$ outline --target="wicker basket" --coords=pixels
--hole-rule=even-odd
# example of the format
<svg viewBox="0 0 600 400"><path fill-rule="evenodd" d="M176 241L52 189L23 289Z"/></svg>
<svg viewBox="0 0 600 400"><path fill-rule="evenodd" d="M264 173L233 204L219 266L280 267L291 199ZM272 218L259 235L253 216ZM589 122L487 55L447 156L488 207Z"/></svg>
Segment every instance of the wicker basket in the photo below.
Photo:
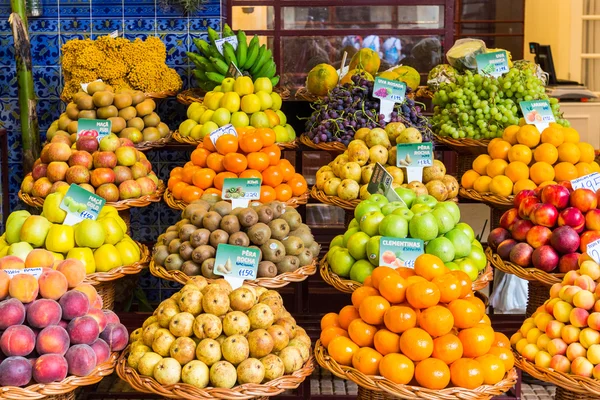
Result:
<svg viewBox="0 0 600 400"><path fill-rule="evenodd" d="M487 152L487 147L491 139L485 139L479 140L467 138L459 139L454 139L450 137L446 137L438 135L434 135L434 142L441 145L445 145L456 152L460 155L464 155L469 154L473 155L486 154Z"/></svg>
<svg viewBox="0 0 600 400"><path fill-rule="evenodd" d="M134 145L135 148L140 151L144 151L156 149L163 147L171 140L171 137L173 132L171 132L166 136L158 140L154 141L146 141L138 143Z"/></svg>
<svg viewBox="0 0 600 400"><path fill-rule="evenodd" d="M166 398L195 400L200 399L243 400L275 396L280 394L286 390L296 389L305 379L311 375L314 370L314 360L312 357L306 362L302 368L292 374L283 376L263 384L246 384L237 386L231 389L217 388L209 388L201 389L189 384L181 383L170 385L162 385L152 378L145 376L140 376L137 371L127 365L127 359L129 351L129 346L123 352L117 362L116 371L120 378L130 384L135 390L145 393L154 393Z"/></svg>
<svg viewBox="0 0 600 400"><path fill-rule="evenodd" d="M114 305L115 295L115 280L125 277L127 275L134 275L139 273L150 261L150 253L148 247L143 244L136 241L135 243L137 244L140 250L140 260L132 265L118 267L106 272L98 272L86 275L84 282L93 286L101 297L103 302L102 308L105 309L112 310Z"/></svg>
<svg viewBox="0 0 600 400"><path fill-rule="evenodd" d="M465 399L472 400L483 400L498 396L506 392L516 384L517 380L517 373L515 367L507 372L503 380L494 385L485 385L473 390L455 387L439 390L434 390L421 387L398 384L380 376L366 375L352 367L340 365L327 354L327 350L321 344L319 339L315 345L315 358L321 367L328 370L337 377L355 382L360 387L367 390L389 395L404 399L449 400ZM361 398L382 398L380 397L358 397Z"/></svg>
<svg viewBox="0 0 600 400"><path fill-rule="evenodd" d="M471 169L472 169L472 165L474 160L479 156L475 154L459 154L457 158L457 175L460 179L464 174L464 173Z"/></svg>
<svg viewBox="0 0 600 400"><path fill-rule="evenodd" d="M491 248L488 247L485 251L487 257L492 266L506 273L515 275L523 279L530 281L537 281L547 286L551 286L556 283L561 283L564 276L562 273L548 273L536 268L524 268L508 261L502 260L499 255L493 252Z"/></svg>
<svg viewBox="0 0 600 400"><path fill-rule="evenodd" d="M330 269L327 260L327 252L319 263L319 272L324 281L338 290L345 293L352 293L358 288L362 286L362 284L356 281L342 278ZM485 270L477 278L472 284L472 290L477 291L482 289L488 286L489 282L493 280L493 270L489 264L488 265Z"/></svg>
<svg viewBox="0 0 600 400"><path fill-rule="evenodd" d="M155 92L145 93L146 98L157 99L162 99L175 96L177 93L177 91L162 91L160 92Z"/></svg>
<svg viewBox="0 0 600 400"><path fill-rule="evenodd" d="M336 196L330 196L326 195L323 191L318 189L315 184L312 188L310 192L311 197L315 199L324 204L328 204L340 207L346 210L354 210L361 201L361 199L349 200L344 200Z"/></svg>
<svg viewBox="0 0 600 400"><path fill-rule="evenodd" d="M268 278L264 277L246 281L243 283L250 285L264 287L270 289L275 289L283 287L291 283L295 283L304 281L310 276L316 274L317 260L315 257L313 263L299 268L292 272L286 272L278 275L272 278ZM159 278L180 283L180 284L184 285L190 280L189 276L179 270L169 271L163 267L155 264L153 260L150 262L149 267L151 274ZM207 281L213 282L212 278Z"/></svg>
<svg viewBox="0 0 600 400"><path fill-rule="evenodd" d="M189 89L182 91L177 94L177 101L182 104L188 106L195 102L202 103L204 96L207 92L202 89L198 88L192 88L194 89Z"/></svg>
<svg viewBox="0 0 600 400"><path fill-rule="evenodd" d="M459 196L465 198L480 202L482 202L487 205L491 207L495 207L501 209L506 210L514 207L513 201L514 195L506 197L496 195L492 193L479 193L472 189L466 189L461 186L459 192Z"/></svg>
<svg viewBox="0 0 600 400"><path fill-rule="evenodd" d="M86 386L95 384L101 381L104 377L112 374L115 368L119 354L118 352L113 352L107 361L98 366L86 377L69 376L60 382L55 382L47 384L35 384L25 387L5 386L0 388L0 399L23 400L51 399L58 400L74 399L73 391L82 386Z"/></svg>
<svg viewBox="0 0 600 400"><path fill-rule="evenodd" d="M528 281L528 298L526 310L526 316L527 318L533 315L541 305L542 305L549 299L550 295L548 286L542 283L535 281Z"/></svg>
<svg viewBox="0 0 600 400"><path fill-rule="evenodd" d="M298 100L302 100L310 102L315 102L321 99L321 97L310 93L306 87L300 87L296 92L294 97Z"/></svg>
<svg viewBox="0 0 600 400"><path fill-rule="evenodd" d="M313 149L318 150L329 151L327 152L343 153L347 149L345 145L340 142L314 143L309 137L302 133L299 140L302 144Z"/></svg>
<svg viewBox="0 0 600 400"><path fill-rule="evenodd" d="M204 141L200 140L199 141L189 137L185 137L180 134L177 129L172 135L172 138L176 141L180 143L185 144L196 146L202 143ZM299 147L297 139L293 141L288 143L275 143L281 150L294 150Z"/></svg>

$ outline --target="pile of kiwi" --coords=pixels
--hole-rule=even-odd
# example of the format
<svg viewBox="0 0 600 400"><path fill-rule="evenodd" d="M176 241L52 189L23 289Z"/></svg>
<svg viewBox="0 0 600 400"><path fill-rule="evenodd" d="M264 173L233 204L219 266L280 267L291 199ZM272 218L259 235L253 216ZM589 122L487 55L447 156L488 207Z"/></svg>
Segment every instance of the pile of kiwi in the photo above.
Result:
<svg viewBox="0 0 600 400"><path fill-rule="evenodd" d="M55 121L51 125L47 132L47 139L49 143L55 135L63 135L67 137L74 143L80 118L91 119L106 119L112 122L112 132L123 138L127 138L135 144L143 142L153 142L166 137L170 132L169 127L163 122L155 111L156 103L151 99L147 99L142 91L130 90L120 90L115 93L112 87L100 81L90 82L86 91L80 91L74 95L73 101L67 104L65 112Z"/></svg>
<svg viewBox="0 0 600 400"><path fill-rule="evenodd" d="M286 207L284 203L277 201L267 203L253 202L246 208L233 208L230 202L224 201L214 195L206 195L187 206L182 213L182 219L159 236L153 252L153 261L168 270L179 270L190 276L200 275L210 279L219 278L214 273L216 248L220 243L259 249L261 256L256 277L274 277L282 273L294 271L299 268L311 264L320 251L320 245L315 241L310 229L302 220L301 216L294 208Z"/></svg>

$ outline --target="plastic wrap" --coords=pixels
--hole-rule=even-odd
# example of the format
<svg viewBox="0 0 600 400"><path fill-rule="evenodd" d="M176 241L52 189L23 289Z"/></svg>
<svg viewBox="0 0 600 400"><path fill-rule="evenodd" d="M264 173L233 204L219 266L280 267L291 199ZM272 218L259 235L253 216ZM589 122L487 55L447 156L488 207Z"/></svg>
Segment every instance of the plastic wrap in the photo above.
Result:
<svg viewBox="0 0 600 400"><path fill-rule="evenodd" d="M505 274L496 270L494 275L498 276L499 283L495 285L492 295L490 297L490 304L496 312L507 314L524 314L527 306L528 292L527 281L524 280L512 274ZM499 277L500 273L504 276Z"/></svg>
<svg viewBox="0 0 600 400"><path fill-rule="evenodd" d="M477 54L482 54L486 52L486 46L484 42L478 39L465 38L457 40L450 50L447 52L446 57L450 65L459 70L463 70L467 69L472 70L476 70L477 66L476 59Z"/></svg>
<svg viewBox="0 0 600 400"><path fill-rule="evenodd" d="M451 83L456 81L457 72L455 68L448 64L440 64L432 69L429 73L428 76L427 84L430 90L435 91L439 89L440 84L445 83Z"/></svg>

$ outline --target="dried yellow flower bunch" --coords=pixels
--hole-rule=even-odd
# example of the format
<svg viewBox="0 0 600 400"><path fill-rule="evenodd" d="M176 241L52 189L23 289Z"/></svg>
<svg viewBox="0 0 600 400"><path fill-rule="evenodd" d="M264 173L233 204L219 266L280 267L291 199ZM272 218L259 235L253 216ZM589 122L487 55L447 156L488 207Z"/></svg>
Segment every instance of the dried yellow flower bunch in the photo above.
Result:
<svg viewBox="0 0 600 400"><path fill-rule="evenodd" d="M165 64L166 58L166 48L163 42L157 37L149 37L144 41L138 38L133 41L121 38L113 38L109 36L103 36L93 40L89 39L81 40L77 39L66 42L62 47L62 65L65 83L61 98L68 103L81 88L80 84L100 79L112 86L115 90L122 89L133 89L147 92L177 91L182 87L182 81L176 71Z"/></svg>

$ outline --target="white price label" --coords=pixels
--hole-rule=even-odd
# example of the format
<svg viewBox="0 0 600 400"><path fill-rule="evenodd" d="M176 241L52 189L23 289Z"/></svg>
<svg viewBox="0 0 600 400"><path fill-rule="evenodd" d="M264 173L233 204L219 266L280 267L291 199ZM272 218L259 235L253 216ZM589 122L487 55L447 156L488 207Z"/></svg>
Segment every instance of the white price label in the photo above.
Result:
<svg viewBox="0 0 600 400"><path fill-rule="evenodd" d="M7 273L11 279L16 275L21 274L33 275L36 279L38 279L42 273L43 269L42 267L36 267L36 268L14 269L8 269L2 270Z"/></svg>
<svg viewBox="0 0 600 400"><path fill-rule="evenodd" d="M587 245L586 252L596 263L600 264L600 240L595 240L597 241L592 242Z"/></svg>
<svg viewBox="0 0 600 400"><path fill-rule="evenodd" d="M571 184L573 189L585 188L591 190L595 192L600 188L600 173L595 172L590 174L571 180Z"/></svg>
<svg viewBox="0 0 600 400"><path fill-rule="evenodd" d="M235 51L237 48L238 44L238 40L236 36L231 36L225 38L219 39L215 41L215 45L220 53L223 54L223 47L225 42L227 42L231 44Z"/></svg>
<svg viewBox="0 0 600 400"><path fill-rule="evenodd" d="M229 134L233 135L237 137L237 132L233 126L234 125L228 124L217 129L210 134L210 140L212 141L213 145L216 145L216 142L218 138L226 134Z"/></svg>

